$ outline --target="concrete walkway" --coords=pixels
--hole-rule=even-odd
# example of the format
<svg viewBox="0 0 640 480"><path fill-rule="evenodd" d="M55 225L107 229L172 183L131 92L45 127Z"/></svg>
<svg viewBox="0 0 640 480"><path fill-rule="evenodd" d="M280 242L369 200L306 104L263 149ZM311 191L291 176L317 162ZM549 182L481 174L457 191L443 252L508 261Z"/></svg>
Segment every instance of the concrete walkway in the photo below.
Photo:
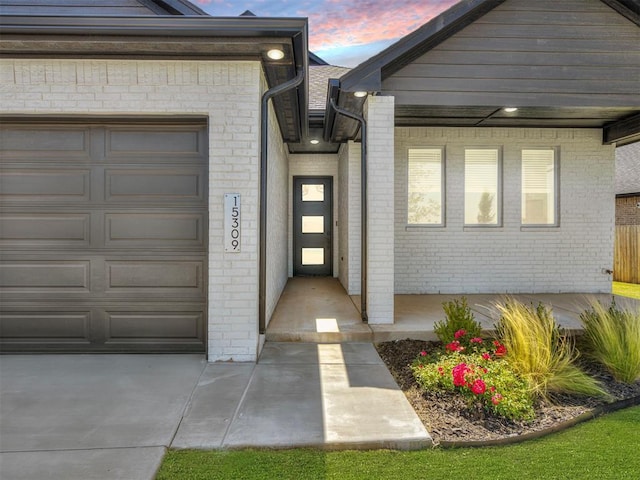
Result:
<svg viewBox="0 0 640 480"><path fill-rule="evenodd" d="M199 355L60 355L0 356L0 479L25 479L152 480L167 448L218 448L311 446L323 448L418 448L432 444L430 437L371 344L361 343L330 344L267 343L258 364L208 364Z"/></svg>

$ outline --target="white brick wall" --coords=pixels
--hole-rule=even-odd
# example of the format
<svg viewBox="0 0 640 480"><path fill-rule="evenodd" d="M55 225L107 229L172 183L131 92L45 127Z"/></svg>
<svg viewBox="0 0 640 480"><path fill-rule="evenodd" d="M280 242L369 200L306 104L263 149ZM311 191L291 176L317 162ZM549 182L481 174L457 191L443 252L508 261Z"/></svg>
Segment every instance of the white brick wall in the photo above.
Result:
<svg viewBox="0 0 640 480"><path fill-rule="evenodd" d="M395 211L395 292L399 293L610 292L611 277L602 273L602 268L612 268L613 256L614 194L614 147L602 145L602 132L597 129L414 128L396 128L395 157L396 198ZM463 228L464 148L470 146L502 146L503 162L503 226L498 228ZM556 228L520 228L521 180L520 151L528 147L558 147L560 171L560 226ZM444 146L446 161L446 227L407 227L407 148Z"/></svg>
<svg viewBox="0 0 640 480"><path fill-rule="evenodd" d="M361 291L361 207L361 144L350 141L343 145L339 153L339 223L341 227L339 249L340 266L339 277L341 283L349 295L359 295Z"/></svg>
<svg viewBox="0 0 640 480"><path fill-rule="evenodd" d="M287 230L289 206L288 181L289 160L286 145L283 143L272 102L270 102L268 148L268 179L267 224L267 244L266 323L268 324L282 292L287 282L289 258Z"/></svg>
<svg viewBox="0 0 640 480"><path fill-rule="evenodd" d="M338 176L338 156L335 154L291 154L289 157L289 177L288 188L290 203L289 201L288 244L289 257L288 268L288 275L293 277L293 206L292 202L293 198L293 176L328 176L333 177L333 276L337 278L339 271L339 253L338 249L340 232L339 226L335 225L338 218L338 211L339 185L337 180Z"/></svg>
<svg viewBox="0 0 640 480"><path fill-rule="evenodd" d="M258 285L257 280L257 254L258 204L261 67L259 62L231 62L131 60L0 60L3 113L34 115L54 114L103 115L199 115L208 117L209 131L209 299L208 350L209 360L255 361L258 343L257 316ZM236 192L242 195L242 253L223 253L223 193Z"/></svg>
<svg viewBox="0 0 640 480"><path fill-rule="evenodd" d="M367 232L368 251L367 266L367 305L368 323L373 324L393 323L394 319L394 151L394 97L369 96L364 106L364 116L367 122L367 195L368 209Z"/></svg>

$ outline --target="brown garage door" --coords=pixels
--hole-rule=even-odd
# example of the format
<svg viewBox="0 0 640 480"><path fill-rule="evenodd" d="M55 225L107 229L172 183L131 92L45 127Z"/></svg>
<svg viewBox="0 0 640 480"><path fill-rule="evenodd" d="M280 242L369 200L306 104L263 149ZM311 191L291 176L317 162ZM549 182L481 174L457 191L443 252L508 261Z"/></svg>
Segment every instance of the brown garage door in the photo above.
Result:
<svg viewBox="0 0 640 480"><path fill-rule="evenodd" d="M0 192L0 300L0 346L2 351L129 352L166 352L205 351L206 302L207 188L207 151L206 128L201 124L102 123L4 124L0 126L1 151Z"/></svg>

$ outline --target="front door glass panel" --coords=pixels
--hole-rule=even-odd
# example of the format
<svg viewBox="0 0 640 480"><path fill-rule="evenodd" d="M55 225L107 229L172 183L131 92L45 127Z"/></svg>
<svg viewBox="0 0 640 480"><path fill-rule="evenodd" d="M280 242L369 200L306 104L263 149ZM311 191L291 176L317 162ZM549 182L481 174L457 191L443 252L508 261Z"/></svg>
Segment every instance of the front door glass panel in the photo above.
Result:
<svg viewBox="0 0 640 480"><path fill-rule="evenodd" d="M302 202L313 202L317 201L322 202L324 201L324 184L302 184Z"/></svg>
<svg viewBox="0 0 640 480"><path fill-rule="evenodd" d="M324 216L302 216L302 234L319 233L324 233Z"/></svg>
<svg viewBox="0 0 640 480"><path fill-rule="evenodd" d="M332 247L333 220L332 215L332 177L318 177L296 176L293 180L293 275L303 275L328 276L332 274L332 262L333 258Z"/></svg>

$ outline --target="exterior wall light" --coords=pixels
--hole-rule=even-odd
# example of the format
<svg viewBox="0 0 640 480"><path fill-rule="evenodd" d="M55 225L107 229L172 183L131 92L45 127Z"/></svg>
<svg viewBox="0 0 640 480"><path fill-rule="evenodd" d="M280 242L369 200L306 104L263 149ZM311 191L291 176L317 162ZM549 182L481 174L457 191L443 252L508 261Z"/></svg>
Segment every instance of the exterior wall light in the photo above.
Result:
<svg viewBox="0 0 640 480"><path fill-rule="evenodd" d="M517 111L519 109L516 107L506 107L502 109L507 113L512 113Z"/></svg>
<svg viewBox="0 0 640 480"><path fill-rule="evenodd" d="M367 96L368 94L368 92L364 91L356 91L355 93L354 91L354 96L358 98L362 98Z"/></svg>
<svg viewBox="0 0 640 480"><path fill-rule="evenodd" d="M283 58L285 56L283 51L279 49L272 49L267 52L267 55L270 59L275 60L279 60Z"/></svg>
<svg viewBox="0 0 640 480"><path fill-rule="evenodd" d="M319 140L315 139L311 139L313 140L310 140L310 142L312 145L316 145L319 144Z"/></svg>

